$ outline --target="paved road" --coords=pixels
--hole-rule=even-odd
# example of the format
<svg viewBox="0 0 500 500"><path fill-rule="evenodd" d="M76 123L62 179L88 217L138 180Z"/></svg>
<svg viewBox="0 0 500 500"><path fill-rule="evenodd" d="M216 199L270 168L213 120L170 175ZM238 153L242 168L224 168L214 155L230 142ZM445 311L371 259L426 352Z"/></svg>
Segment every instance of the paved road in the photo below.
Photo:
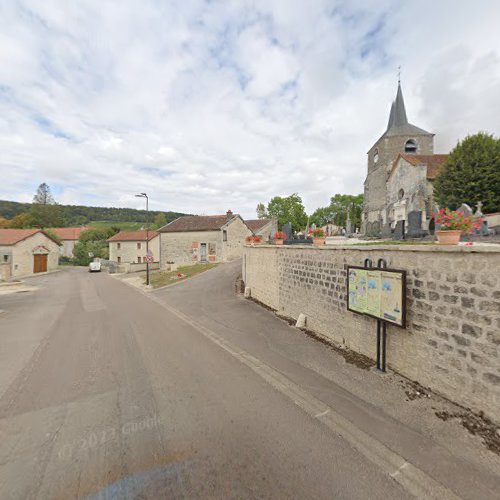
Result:
<svg viewBox="0 0 500 500"><path fill-rule="evenodd" d="M476 450L477 441L454 447L443 427L447 444L422 433L422 427L409 425L410 412L399 419L369 399L381 379L343 363L322 345L300 334L262 308L233 294L238 263L221 266L182 284L146 295L107 275L73 269L29 280L38 287L37 291L0 297L0 340L0 498L286 498L369 499L439 498L493 498L500 489L497 463L479 452L471 462L461 450Z"/></svg>

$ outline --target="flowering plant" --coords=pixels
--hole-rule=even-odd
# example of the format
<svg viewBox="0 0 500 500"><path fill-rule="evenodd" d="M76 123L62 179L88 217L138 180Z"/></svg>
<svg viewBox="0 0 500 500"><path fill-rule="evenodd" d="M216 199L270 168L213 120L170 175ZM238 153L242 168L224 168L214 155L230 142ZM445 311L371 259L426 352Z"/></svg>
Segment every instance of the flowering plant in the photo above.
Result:
<svg viewBox="0 0 500 500"><path fill-rule="evenodd" d="M287 237L286 233L282 231L279 231L274 234L274 239L282 240L286 240L287 238Z"/></svg>
<svg viewBox="0 0 500 500"><path fill-rule="evenodd" d="M250 235L246 237L245 240L248 243L260 243L262 240L262 236L258 235Z"/></svg>
<svg viewBox="0 0 500 500"><path fill-rule="evenodd" d="M464 232L473 233L475 229L480 229L481 219L475 219L471 216L465 216L464 213L459 210L455 211L451 211L447 208L443 208L433 215L437 224L440 224L440 230L445 231L458 230Z"/></svg>
<svg viewBox="0 0 500 500"><path fill-rule="evenodd" d="M321 238L325 236L325 232L322 228L318 228L314 230L310 230L309 232L313 237L317 238Z"/></svg>

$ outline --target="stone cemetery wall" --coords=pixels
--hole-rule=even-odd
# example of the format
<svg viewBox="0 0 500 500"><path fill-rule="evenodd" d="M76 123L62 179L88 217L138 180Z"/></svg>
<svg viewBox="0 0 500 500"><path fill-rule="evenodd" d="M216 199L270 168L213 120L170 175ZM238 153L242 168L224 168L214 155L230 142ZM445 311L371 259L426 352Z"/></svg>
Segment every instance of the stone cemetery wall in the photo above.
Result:
<svg viewBox="0 0 500 500"><path fill-rule="evenodd" d="M303 312L307 317L307 327L341 345L376 359L376 320L346 310L346 264L362 266L365 258L371 258L374 264L382 257L387 261L388 268L407 270L407 330L388 324L387 360L389 368L459 403L477 410L483 410L498 421L500 413L500 247L440 247L436 245L331 247L293 246L244 247L243 277L252 297L276 310L279 314L296 319Z"/></svg>

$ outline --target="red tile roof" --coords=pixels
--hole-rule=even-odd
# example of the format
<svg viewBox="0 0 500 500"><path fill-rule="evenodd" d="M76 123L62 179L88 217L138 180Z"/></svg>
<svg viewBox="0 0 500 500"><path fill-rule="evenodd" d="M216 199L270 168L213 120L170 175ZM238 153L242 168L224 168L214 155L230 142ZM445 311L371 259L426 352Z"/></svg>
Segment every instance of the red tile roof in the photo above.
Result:
<svg viewBox="0 0 500 500"><path fill-rule="evenodd" d="M228 222L233 219L240 216L236 214L231 214L204 216L183 216L171 222L160 229L159 232L179 232L202 231L211 231L218 230Z"/></svg>
<svg viewBox="0 0 500 500"><path fill-rule="evenodd" d="M6 245L4 246L14 245L30 237L39 232L43 233L47 237L58 244L51 236L44 231L40 229L0 229L0 246Z"/></svg>
<svg viewBox="0 0 500 500"><path fill-rule="evenodd" d="M434 179L440 171L441 165L445 162L449 155L445 154L421 155L400 154L406 161L415 166L422 165L427 165L427 179Z"/></svg>
<svg viewBox="0 0 500 500"><path fill-rule="evenodd" d="M87 227L65 227L61 228L47 228L51 231L61 240L78 240L82 231L86 231Z"/></svg>
<svg viewBox="0 0 500 500"><path fill-rule="evenodd" d="M107 242L122 241L146 241L148 234L149 238L148 242L149 241L159 235L158 231L154 230L148 230L150 231L143 230L138 231L121 231L108 239Z"/></svg>
<svg viewBox="0 0 500 500"><path fill-rule="evenodd" d="M263 218L261 219L249 220L245 220L245 223L249 228L252 232L258 231L259 230L266 225L271 222L272 222L272 219L269 219Z"/></svg>
<svg viewBox="0 0 500 500"><path fill-rule="evenodd" d="M439 172L442 165L446 160L449 156L446 154L421 155L407 154L399 154L397 158L394 160L392 168L389 174L389 178L396 168L397 165L400 158L402 158L409 163L414 166L427 166L427 179L435 179Z"/></svg>

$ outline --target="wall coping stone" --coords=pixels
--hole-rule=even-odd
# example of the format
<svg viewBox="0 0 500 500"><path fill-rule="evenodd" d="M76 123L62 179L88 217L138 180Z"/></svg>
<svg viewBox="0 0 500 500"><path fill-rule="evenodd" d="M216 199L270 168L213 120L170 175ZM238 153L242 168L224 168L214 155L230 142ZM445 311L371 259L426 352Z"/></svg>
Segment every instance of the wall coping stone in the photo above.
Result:
<svg viewBox="0 0 500 500"><path fill-rule="evenodd" d="M392 251L415 252L432 252L455 253L463 253L467 254L476 253L500 253L500 245L482 246L469 246L461 245L457 246L453 245L385 245L327 245L323 246L303 245L274 245L262 244L257 246L245 245L245 248L252 248L257 249L261 248L270 249L275 249L281 251L295 250L334 251L343 250L372 251Z"/></svg>

